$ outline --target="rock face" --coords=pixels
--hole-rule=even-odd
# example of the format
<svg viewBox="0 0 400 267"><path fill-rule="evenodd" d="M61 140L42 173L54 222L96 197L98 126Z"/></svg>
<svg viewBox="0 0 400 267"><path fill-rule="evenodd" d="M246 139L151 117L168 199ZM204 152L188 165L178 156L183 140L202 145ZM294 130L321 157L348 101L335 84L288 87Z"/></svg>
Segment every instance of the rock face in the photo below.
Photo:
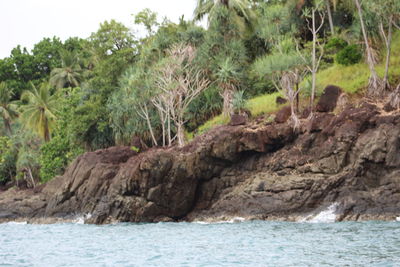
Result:
<svg viewBox="0 0 400 267"><path fill-rule="evenodd" d="M85 222L89 223L174 221L181 220L202 220L230 218L239 216L247 218L295 220L312 212L327 207L333 203L338 203L338 220L386 219L391 220L400 215L400 113L381 115L380 110L372 104L365 103L357 107L348 106L341 114L317 113L310 123L303 122L303 131L295 134L287 124L263 123L241 126L221 126L197 138L184 148L154 149L138 154L128 147L116 147L84 154L74 161L63 176L57 178L44 186L40 192L26 191L7 191L0 194L0 221L26 218L42 222L44 218L69 218L81 214L92 214Z"/></svg>

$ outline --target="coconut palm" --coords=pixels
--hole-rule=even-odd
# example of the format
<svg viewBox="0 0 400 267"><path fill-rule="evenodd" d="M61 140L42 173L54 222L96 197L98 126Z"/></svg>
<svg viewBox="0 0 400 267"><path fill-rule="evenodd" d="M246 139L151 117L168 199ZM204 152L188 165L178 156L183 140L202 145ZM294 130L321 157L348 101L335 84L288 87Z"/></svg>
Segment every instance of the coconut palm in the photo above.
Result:
<svg viewBox="0 0 400 267"><path fill-rule="evenodd" d="M56 118L55 111L56 113L57 95L51 95L48 84L42 84L39 90L32 84L32 91L24 91L21 97L21 101L26 101L28 103L22 106L22 111L20 117L21 120L24 125L35 132L47 142L50 141L51 133L55 126Z"/></svg>
<svg viewBox="0 0 400 267"><path fill-rule="evenodd" d="M68 87L75 87L79 86L81 80L82 74L82 69L79 63L79 58L77 54L67 50L65 50L60 53L61 58L62 66L61 68L56 68L51 71L50 78L50 84L58 89Z"/></svg>
<svg viewBox="0 0 400 267"><path fill-rule="evenodd" d="M5 82L1 82L0 85L0 116L1 116L3 120L4 126L8 134L11 135L12 131L11 126L11 121L18 116L16 109L16 105L12 103L11 98L13 94L12 90L8 88Z"/></svg>
<svg viewBox="0 0 400 267"><path fill-rule="evenodd" d="M230 12L230 18L240 29L244 30L250 26L254 21L255 16L253 11L251 8L251 0L198 0L197 5L194 12L194 19L198 21L202 19L204 16L208 15L209 22L213 20L217 15L217 10L221 7L225 7L229 10L234 12Z"/></svg>

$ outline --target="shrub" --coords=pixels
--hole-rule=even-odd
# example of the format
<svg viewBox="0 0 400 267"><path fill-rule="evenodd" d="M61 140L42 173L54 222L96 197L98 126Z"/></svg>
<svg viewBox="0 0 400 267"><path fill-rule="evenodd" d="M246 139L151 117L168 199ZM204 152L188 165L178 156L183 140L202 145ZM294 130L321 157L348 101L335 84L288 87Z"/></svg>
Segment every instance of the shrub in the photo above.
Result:
<svg viewBox="0 0 400 267"><path fill-rule="evenodd" d="M358 45L349 45L343 49L336 55L336 59L337 63L343 65L347 66L357 64L362 58L362 53Z"/></svg>
<svg viewBox="0 0 400 267"><path fill-rule="evenodd" d="M15 164L17 156L16 150L12 143L11 139L5 136L0 136L0 184L4 184L11 180L15 174L16 170L16 164Z"/></svg>
<svg viewBox="0 0 400 267"><path fill-rule="evenodd" d="M330 40L326 43L325 48L326 51L333 51L337 52L343 49L348 46L348 43L343 39L336 37L332 37L334 38L328 39Z"/></svg>
<svg viewBox="0 0 400 267"><path fill-rule="evenodd" d="M57 134L51 141L43 145L40 150L40 160L39 158L40 166L40 177L42 182L46 182L50 180L54 177L63 173L68 163L78 155L84 151L78 148L71 148L69 143L67 139Z"/></svg>

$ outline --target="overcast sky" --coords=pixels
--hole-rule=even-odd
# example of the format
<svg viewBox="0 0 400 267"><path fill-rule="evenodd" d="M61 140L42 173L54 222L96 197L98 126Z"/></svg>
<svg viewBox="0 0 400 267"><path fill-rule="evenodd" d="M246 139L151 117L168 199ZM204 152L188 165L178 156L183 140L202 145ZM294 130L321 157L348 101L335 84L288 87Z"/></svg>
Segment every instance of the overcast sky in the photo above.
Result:
<svg viewBox="0 0 400 267"><path fill-rule="evenodd" d="M0 0L0 59L10 55L11 49L19 45L32 49L33 45L45 37L51 37L56 36L64 40L70 37L76 36L85 38L98 29L100 23L106 20L114 19L123 23L130 28L134 28L132 14L137 13L145 8L149 8L158 13L160 17L166 16L172 21L177 22L182 14L187 19L192 18L194 8L196 4L196 0L67 0L63 1L59 0Z"/></svg>

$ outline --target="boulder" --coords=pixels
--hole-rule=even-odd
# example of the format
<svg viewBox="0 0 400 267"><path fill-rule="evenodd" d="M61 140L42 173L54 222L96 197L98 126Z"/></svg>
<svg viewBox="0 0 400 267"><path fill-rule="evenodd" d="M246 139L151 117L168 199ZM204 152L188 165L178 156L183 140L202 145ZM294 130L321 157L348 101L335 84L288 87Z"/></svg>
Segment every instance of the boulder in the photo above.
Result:
<svg viewBox="0 0 400 267"><path fill-rule="evenodd" d="M282 97L278 96L276 99L276 103L280 105L282 104L286 104L288 101L288 100Z"/></svg>
<svg viewBox="0 0 400 267"><path fill-rule="evenodd" d="M291 107L289 106L285 106L276 113L275 120L276 123L284 123L290 118L291 114Z"/></svg>
<svg viewBox="0 0 400 267"><path fill-rule="evenodd" d="M234 114L231 116L230 125L232 126L245 125L247 121L248 117L247 114Z"/></svg>
<svg viewBox="0 0 400 267"><path fill-rule="evenodd" d="M336 107L339 97L342 93L342 89L338 87L333 85L328 85L324 90L324 91L319 100L316 107L316 111L321 112L332 112Z"/></svg>

